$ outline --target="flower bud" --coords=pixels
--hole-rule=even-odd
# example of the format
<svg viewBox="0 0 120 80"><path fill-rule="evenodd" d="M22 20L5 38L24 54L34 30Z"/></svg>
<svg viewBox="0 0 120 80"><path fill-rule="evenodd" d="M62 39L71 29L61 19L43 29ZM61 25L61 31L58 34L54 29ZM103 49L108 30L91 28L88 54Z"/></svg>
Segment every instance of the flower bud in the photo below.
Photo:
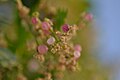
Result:
<svg viewBox="0 0 120 80"><path fill-rule="evenodd" d="M47 53L48 49L49 48L45 45L39 45L37 50L39 50L37 51L41 54L43 54Z"/></svg>
<svg viewBox="0 0 120 80"><path fill-rule="evenodd" d="M55 40L55 38L54 37L50 37L47 41L48 44L50 45L54 44Z"/></svg>
<svg viewBox="0 0 120 80"><path fill-rule="evenodd" d="M62 31L64 32L68 32L69 30L69 26L66 24L65 23L62 27Z"/></svg>
<svg viewBox="0 0 120 80"><path fill-rule="evenodd" d="M37 24L38 23L38 19L35 17L33 17L32 20L32 24Z"/></svg>
<svg viewBox="0 0 120 80"><path fill-rule="evenodd" d="M78 51L74 51L74 58L77 59L80 57L81 53Z"/></svg>
<svg viewBox="0 0 120 80"><path fill-rule="evenodd" d="M84 20L91 21L92 21L93 17L93 15L89 13L86 13L84 17L86 19Z"/></svg>
<svg viewBox="0 0 120 80"><path fill-rule="evenodd" d="M42 22L42 27L41 25L42 30L50 30L51 25L47 22Z"/></svg>
<svg viewBox="0 0 120 80"><path fill-rule="evenodd" d="M74 46L74 50L76 51L80 51L81 53L82 49L81 46L77 44L77 45Z"/></svg>

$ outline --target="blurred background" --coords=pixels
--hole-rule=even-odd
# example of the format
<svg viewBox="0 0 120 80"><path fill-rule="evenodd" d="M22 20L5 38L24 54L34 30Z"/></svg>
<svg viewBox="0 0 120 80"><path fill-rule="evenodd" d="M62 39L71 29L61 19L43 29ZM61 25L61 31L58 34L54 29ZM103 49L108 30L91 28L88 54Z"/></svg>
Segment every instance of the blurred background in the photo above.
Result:
<svg viewBox="0 0 120 80"><path fill-rule="evenodd" d="M57 19L56 26L60 26L65 21L66 23L73 24L77 24L80 19L80 14L84 12L89 12L93 14L93 22L86 27L79 31L76 37L73 38L73 43L80 43L83 48L82 55L80 59L79 60L79 65L80 71L69 74L68 73L70 72L65 72L64 75L65 75L63 80L120 80L120 68L119 70L120 61L119 57L120 49L119 44L120 46L120 35L119 37L120 31L120 23L119 25L120 19L120 15L119 17L120 12L119 7L120 7L119 3L120 1L116 0L22 0L23 4L31 10L30 14L36 10L40 12L40 18L42 19L45 17ZM34 80L38 77L39 77L38 73L36 73L34 69L36 69L37 63L33 58L33 52L26 48L31 45L27 44L32 42L32 37L26 26L28 26L20 18L17 9L15 0L0 0L0 80L16 80L16 75L23 79L17 79L18 80L25 80L22 78L26 78L29 80Z"/></svg>

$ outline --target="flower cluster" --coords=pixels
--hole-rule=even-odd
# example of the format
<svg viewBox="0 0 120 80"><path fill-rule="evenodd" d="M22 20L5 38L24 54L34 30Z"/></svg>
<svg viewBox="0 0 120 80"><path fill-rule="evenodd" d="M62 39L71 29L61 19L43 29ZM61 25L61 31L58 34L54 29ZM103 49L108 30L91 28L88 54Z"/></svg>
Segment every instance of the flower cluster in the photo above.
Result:
<svg viewBox="0 0 120 80"><path fill-rule="evenodd" d="M36 80L52 80L52 78L59 78L60 76L60 74L57 75L52 73L53 70L57 72L61 72L65 70L69 70L73 71L77 70L77 66L78 66L77 62L79 58L81 55L82 48L81 47L79 44L73 45L70 40L71 40L72 37L76 35L76 31L80 29L79 28L77 25L72 25L72 26L67 24L63 24L60 31L54 30L53 25L54 25L51 19L45 18L44 21L41 21L39 18L39 13L35 12L32 17L31 20L33 27L34 25L33 29L37 32L39 39L38 41L37 39L37 44L36 48L37 54L34 55L34 57L40 61L45 70L41 70L39 73L45 76ZM84 18L86 21L90 21L92 18L93 17L89 14L84 14Z"/></svg>

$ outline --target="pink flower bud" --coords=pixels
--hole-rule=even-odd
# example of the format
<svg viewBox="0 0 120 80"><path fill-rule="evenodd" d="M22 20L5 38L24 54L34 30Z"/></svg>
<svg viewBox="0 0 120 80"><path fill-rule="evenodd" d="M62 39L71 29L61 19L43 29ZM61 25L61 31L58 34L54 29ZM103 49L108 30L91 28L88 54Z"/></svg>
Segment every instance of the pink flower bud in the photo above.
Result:
<svg viewBox="0 0 120 80"><path fill-rule="evenodd" d="M38 47L38 51L40 54L44 54L47 53L48 49L49 48L45 45L39 45Z"/></svg>
<svg viewBox="0 0 120 80"><path fill-rule="evenodd" d="M32 23L35 24L39 23L38 22L38 19L35 17L32 18Z"/></svg>
<svg viewBox="0 0 120 80"><path fill-rule="evenodd" d="M33 59L28 62L28 67L29 71L34 72L35 72L39 69L39 65L37 61Z"/></svg>
<svg viewBox="0 0 120 80"><path fill-rule="evenodd" d="M93 17L93 15L89 13L86 13L85 16L85 20L90 21L92 21Z"/></svg>
<svg viewBox="0 0 120 80"><path fill-rule="evenodd" d="M46 30L43 30L44 35L47 36L50 34L50 31Z"/></svg>
<svg viewBox="0 0 120 80"><path fill-rule="evenodd" d="M81 52L82 50L81 46L77 44L77 45L74 46L74 50L77 51Z"/></svg>
<svg viewBox="0 0 120 80"><path fill-rule="evenodd" d="M62 27L62 31L64 32L68 32L69 30L69 26L66 24L65 23Z"/></svg>
<svg viewBox="0 0 120 80"><path fill-rule="evenodd" d="M41 28L44 30L49 30L51 26L48 22L42 22L42 24Z"/></svg>
<svg viewBox="0 0 120 80"><path fill-rule="evenodd" d="M54 37L50 37L47 41L48 44L50 45L54 44L55 40L55 38Z"/></svg>
<svg viewBox="0 0 120 80"><path fill-rule="evenodd" d="M74 51L74 58L77 59L81 56L81 53L78 51Z"/></svg>

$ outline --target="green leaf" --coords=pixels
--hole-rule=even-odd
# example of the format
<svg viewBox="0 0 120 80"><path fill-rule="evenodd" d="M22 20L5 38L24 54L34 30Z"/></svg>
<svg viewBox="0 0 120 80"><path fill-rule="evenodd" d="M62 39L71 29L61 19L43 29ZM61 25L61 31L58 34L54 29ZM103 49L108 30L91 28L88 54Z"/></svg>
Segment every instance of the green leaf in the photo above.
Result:
<svg viewBox="0 0 120 80"><path fill-rule="evenodd" d="M28 31L26 31L24 25L22 25L21 20L18 14L18 12L16 12L15 21L14 19L15 26L14 26L16 30L15 29L14 35L15 33L17 37L16 41L13 41L8 38L12 36L6 36L5 34L5 38L7 42L8 46L8 47L11 51L15 53L17 49L18 49L23 46L24 46L25 43L26 45L26 41L30 35Z"/></svg>
<svg viewBox="0 0 120 80"><path fill-rule="evenodd" d="M55 20L54 27L52 27L56 30L60 30L62 25L64 24L65 20L65 19L67 16L67 10L58 9L57 12L56 17L55 15Z"/></svg>

